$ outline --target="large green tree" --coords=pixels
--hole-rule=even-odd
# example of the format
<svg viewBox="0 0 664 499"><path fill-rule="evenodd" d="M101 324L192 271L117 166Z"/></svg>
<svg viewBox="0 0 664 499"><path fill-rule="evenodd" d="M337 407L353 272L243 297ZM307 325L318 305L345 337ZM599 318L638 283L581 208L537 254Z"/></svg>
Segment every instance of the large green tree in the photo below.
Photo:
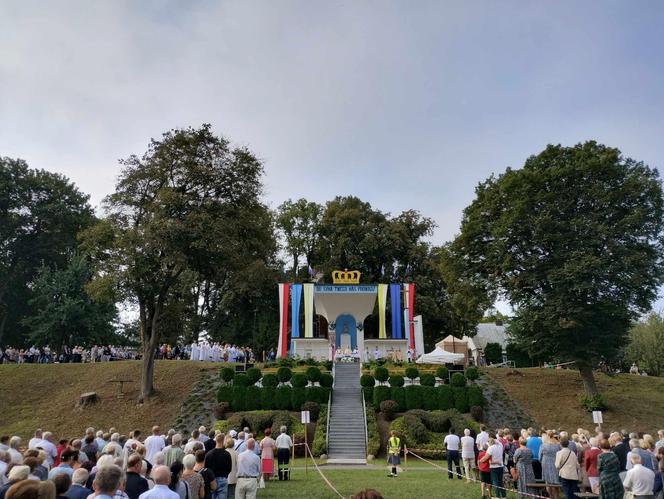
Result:
<svg viewBox="0 0 664 499"><path fill-rule="evenodd" d="M153 139L143 157L133 156L121 161L123 168L115 192L106 198L107 219L84 235L84 248L93 256L98 270L97 289L104 289L109 285L121 293L118 297L132 300L138 306L143 356L141 398L149 397L153 392L154 352L162 337L168 310L186 298L186 289L196 283L212 282L223 291L223 285L248 266L255 264L267 265L274 250L270 213L261 201L263 165L247 148L232 148L226 139L214 134L208 124L198 128L179 129L166 132L160 140Z"/></svg>
<svg viewBox="0 0 664 499"><path fill-rule="evenodd" d="M506 295L516 312L510 330L535 355L575 362L580 371L587 396L598 394L592 370L599 360L613 358L624 344L631 321L640 313L648 309L662 280L662 192L658 172L641 163L622 156L619 150L590 141L573 147L549 146L540 154L530 157L520 170L508 169L504 174L490 178L477 187L475 200L464 212L460 234L453 243L469 278L488 288L493 287Z"/></svg>
<svg viewBox="0 0 664 499"><path fill-rule="evenodd" d="M301 199L294 201L289 199L280 205L277 210L276 223L277 227L281 233L286 251L292 260L292 277L295 281L298 277L300 258L304 257L307 266L311 265L316 249L319 244L320 224L323 211L323 207L317 203Z"/></svg>
<svg viewBox="0 0 664 499"><path fill-rule="evenodd" d="M627 358L630 362L634 362L642 369L646 370L650 375L659 376L664 375L664 317L660 314L652 312L643 320L636 324L630 329L626 353Z"/></svg>
<svg viewBox="0 0 664 499"><path fill-rule="evenodd" d="M88 196L83 194L64 176L42 170L30 169L24 160L0 157L0 344L26 345L29 338L23 321L32 314L29 303L33 296L33 282L41 268L65 268L68 256L77 247L77 233L94 222L93 212L88 202Z"/></svg>
<svg viewBox="0 0 664 499"><path fill-rule="evenodd" d="M98 295L96 299L92 299L85 288L92 279L92 272L86 260L81 255L72 254L65 268L61 269L42 268L33 283L33 298L29 301L33 311L31 315L23 321L28 329L31 342L36 345L49 345L60 353L64 345L83 345L88 346L94 343L111 343L114 336L114 323L118 317L115 304L109 296Z"/></svg>

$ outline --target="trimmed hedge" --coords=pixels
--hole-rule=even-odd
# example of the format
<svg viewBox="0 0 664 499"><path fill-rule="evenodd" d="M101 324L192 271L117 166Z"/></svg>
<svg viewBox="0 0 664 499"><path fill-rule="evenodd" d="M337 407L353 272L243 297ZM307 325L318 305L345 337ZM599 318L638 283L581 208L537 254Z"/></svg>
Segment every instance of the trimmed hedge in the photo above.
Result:
<svg viewBox="0 0 664 499"><path fill-rule="evenodd" d="M482 407L484 406L484 399L482 389L476 385L472 385L467 388L468 405L471 407L475 406Z"/></svg>
<svg viewBox="0 0 664 499"><path fill-rule="evenodd" d="M313 383L318 382L320 381L321 377L321 372L319 368L313 366L306 369L306 376L309 382Z"/></svg>
<svg viewBox="0 0 664 499"><path fill-rule="evenodd" d="M430 411L439 409L438 399L436 391L433 386L421 386L422 408Z"/></svg>
<svg viewBox="0 0 664 499"><path fill-rule="evenodd" d="M417 385L413 385L405 387L405 391L406 407L409 410L416 409L420 409L422 406L422 395L421 391L422 387Z"/></svg>
<svg viewBox="0 0 664 499"><path fill-rule="evenodd" d="M444 383L448 383L449 379L449 372L448 368L444 366L439 366L436 371L436 375L437 377L442 379Z"/></svg>
<svg viewBox="0 0 664 499"><path fill-rule="evenodd" d="M407 409L406 405L405 390L401 387L392 387L390 390L390 399L396 402L398 407L397 408L397 412L403 412Z"/></svg>
<svg viewBox="0 0 664 499"><path fill-rule="evenodd" d="M320 404L327 404L328 402L330 390L329 388L321 387L306 387L306 401L316 402Z"/></svg>
<svg viewBox="0 0 664 499"><path fill-rule="evenodd" d="M466 379L461 373L457 372L452 374L451 381L451 386L460 388L466 386Z"/></svg>
<svg viewBox="0 0 664 499"><path fill-rule="evenodd" d="M250 385L254 385L255 384L261 379L262 375L260 369L253 367L246 371L246 375L249 381Z"/></svg>
<svg viewBox="0 0 664 499"><path fill-rule="evenodd" d="M251 385L252 384L250 381L249 377L245 374L239 374L234 377L233 385L237 387L247 387Z"/></svg>
<svg viewBox="0 0 664 499"><path fill-rule="evenodd" d="M380 366L375 368L374 372L374 376L377 381L381 383L383 383L387 381L389 377L389 371L384 367Z"/></svg>
<svg viewBox="0 0 664 499"><path fill-rule="evenodd" d="M220 374L221 378L224 382L229 383L234 379L235 375L235 370L229 367L225 367L221 369Z"/></svg>
<svg viewBox="0 0 664 499"><path fill-rule="evenodd" d="M374 387L375 385L375 378L371 375L367 374L363 374L360 379L360 385L363 387Z"/></svg>
<svg viewBox="0 0 664 499"><path fill-rule="evenodd" d="M244 394L245 401L244 406L244 410L249 411L257 410L262 408L261 399L261 395L262 389L256 386L252 386L246 387Z"/></svg>
<svg viewBox="0 0 664 499"><path fill-rule="evenodd" d="M367 434L368 438L367 455L377 456L381 446L380 435L377 422L376 413L374 409L368 406L366 410Z"/></svg>
<svg viewBox="0 0 664 499"><path fill-rule="evenodd" d="M262 379L262 383L263 387L270 387L275 388L278 384L278 380L276 375L274 374L269 373L264 375Z"/></svg>
<svg viewBox="0 0 664 499"><path fill-rule="evenodd" d="M405 376L410 379L413 380L419 377L419 371L417 368L413 367L407 367L405 370Z"/></svg>
<svg viewBox="0 0 664 499"><path fill-rule="evenodd" d="M373 392L374 388L373 386L371 387L362 387L362 390L364 398L366 404L373 404Z"/></svg>
<svg viewBox="0 0 664 499"><path fill-rule="evenodd" d="M275 389L271 387L267 388L263 388L260 395L261 405L262 409L268 410L275 409L276 405Z"/></svg>
<svg viewBox="0 0 664 499"><path fill-rule="evenodd" d="M303 388L307 386L308 382L307 377L303 374L299 373L296 373L292 376L291 381L291 385L295 388Z"/></svg>
<svg viewBox="0 0 664 499"><path fill-rule="evenodd" d="M312 453L315 457L319 457L327 452L326 445L326 432L327 416L328 406L322 406L318 418L318 422L315 429L314 436L311 448Z"/></svg>
<svg viewBox="0 0 664 499"><path fill-rule="evenodd" d="M470 407L468 401L468 396L466 388L457 387L453 387L452 389L454 396L454 406L456 410L462 413L468 412Z"/></svg>
<svg viewBox="0 0 664 499"><path fill-rule="evenodd" d="M303 403L299 408L303 411L310 411L310 418L311 422L317 422L321 411L321 405L316 402L308 401Z"/></svg>
<svg viewBox="0 0 664 499"><path fill-rule="evenodd" d="M403 387L405 382L404 377L400 375L393 375L389 377L389 383L391 387Z"/></svg>
<svg viewBox="0 0 664 499"><path fill-rule="evenodd" d="M380 403L380 411L384 416L386 420L390 421L394 419L394 416L398 409L398 404L393 400L385 400Z"/></svg>
<svg viewBox="0 0 664 499"><path fill-rule="evenodd" d="M373 390L373 404L375 408L379 408L381 403L382 402L390 399L390 388L386 386L376 386Z"/></svg>
<svg viewBox="0 0 664 499"><path fill-rule="evenodd" d="M434 387L436 382L435 376L429 373L425 373L420 375L420 385L423 386L430 387Z"/></svg>
<svg viewBox="0 0 664 499"><path fill-rule="evenodd" d="M321 386L327 388L331 388L333 385L333 377L331 374L327 373L321 373L320 379L319 382Z"/></svg>
<svg viewBox="0 0 664 499"><path fill-rule="evenodd" d="M231 409L233 412L244 411L245 409L245 393L248 387L244 386L233 386L233 393L231 403ZM237 381L238 377L235 378Z"/></svg>
<svg viewBox="0 0 664 499"><path fill-rule="evenodd" d="M285 383L289 381L292 377L292 372L290 368L286 367L280 367L277 371L277 377L280 382Z"/></svg>
<svg viewBox="0 0 664 499"><path fill-rule="evenodd" d="M217 391L217 402L226 402L231 403L233 396L233 387L226 385L221 385Z"/></svg>
<svg viewBox="0 0 664 499"><path fill-rule="evenodd" d="M304 387L294 387L291 391L291 407L295 410L300 410L300 407L307 401L306 392Z"/></svg>
<svg viewBox="0 0 664 499"><path fill-rule="evenodd" d="M469 367L465 370L465 375L467 379L473 381L478 379L480 374L478 368L473 366Z"/></svg>
<svg viewBox="0 0 664 499"><path fill-rule="evenodd" d="M279 386L275 391L275 404L277 409L284 410L291 410L291 394L292 388L287 386Z"/></svg>
<svg viewBox="0 0 664 499"><path fill-rule="evenodd" d="M454 397L452 389L449 385L441 385L436 388L439 408L443 410L448 410L454 408Z"/></svg>

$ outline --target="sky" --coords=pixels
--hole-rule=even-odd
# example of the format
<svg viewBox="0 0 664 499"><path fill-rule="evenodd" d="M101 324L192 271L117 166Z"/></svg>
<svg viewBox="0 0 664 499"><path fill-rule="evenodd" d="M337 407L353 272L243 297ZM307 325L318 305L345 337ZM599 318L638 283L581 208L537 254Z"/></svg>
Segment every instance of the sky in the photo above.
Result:
<svg viewBox="0 0 664 499"><path fill-rule="evenodd" d="M473 200L475 186L492 174L520 166L549 143L569 145L592 139L620 149L624 154L662 169L664 154L664 2L654 0L626 1L361 1L175 1L74 0L70 1L3 0L0 4L0 155L25 159L30 166L63 173L89 194L95 207L112 190L119 171L117 159L144 152L150 139L169 129L211 123L215 131L238 145L247 146L265 162L265 199L272 208L291 197L325 202L337 195L356 195L392 215L413 208L436 221L435 245L450 240L458 232L463 208Z"/></svg>

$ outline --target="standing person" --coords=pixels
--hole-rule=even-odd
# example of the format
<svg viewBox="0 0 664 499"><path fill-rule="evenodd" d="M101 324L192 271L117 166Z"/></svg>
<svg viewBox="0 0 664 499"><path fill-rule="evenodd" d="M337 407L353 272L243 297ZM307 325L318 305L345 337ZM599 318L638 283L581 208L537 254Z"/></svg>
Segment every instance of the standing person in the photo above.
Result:
<svg viewBox="0 0 664 499"><path fill-rule="evenodd" d="M205 485L203 477L198 473L194 469L196 462L196 457L192 454L187 454L183 460L184 470L182 474L182 480L189 485L190 499L203 499L205 496Z"/></svg>
<svg viewBox="0 0 664 499"><path fill-rule="evenodd" d="M89 472L84 468L79 468L72 474L72 485L66 493L65 496L69 499L86 499L89 495L94 494L92 490L86 487L86 484L89 477Z"/></svg>
<svg viewBox="0 0 664 499"><path fill-rule="evenodd" d="M484 459L487 455L488 443L485 443L483 448L480 451L478 455L478 466L480 475L481 485L481 491L483 499L486 491L489 498L493 497L492 496L492 482L491 477L490 466L489 461Z"/></svg>
<svg viewBox="0 0 664 499"><path fill-rule="evenodd" d="M170 484L171 478L171 471L167 466L159 465L152 470L152 478L156 485L148 491L140 495L138 499L180 499L179 495L171 490L168 485ZM95 499L99 499L98 495Z"/></svg>
<svg viewBox="0 0 664 499"><path fill-rule="evenodd" d="M503 487L503 456L504 450L502 445L496 440L495 435L490 435L489 440L489 446L482 460L489 463L492 488L494 489L495 497L505 497L505 491Z"/></svg>
<svg viewBox="0 0 664 499"><path fill-rule="evenodd" d="M526 494L537 495L537 490L533 488L529 488L526 484L535 482L535 477L532 464L532 453L526 445L526 438L522 436L519 439L519 447L514 453L513 458L516 470L517 477L516 479L518 492L522 493L519 495L521 499L528 497Z"/></svg>
<svg viewBox="0 0 664 499"><path fill-rule="evenodd" d="M276 445L275 440L271 438L271 427L264 430L264 438L260 441L261 461L261 470L263 474L264 480L269 480L274 473L274 449Z"/></svg>
<svg viewBox="0 0 664 499"><path fill-rule="evenodd" d="M644 467L640 456L634 454L630 456L632 468L627 472L623 484L625 490L632 493L634 499L654 499L655 474L651 469Z"/></svg>
<svg viewBox="0 0 664 499"><path fill-rule="evenodd" d="M576 455L569 447L569 438L562 438L560 444L562 449L556 453L555 463L555 467L559 470L559 474L561 485L565 499L575 499L578 488L578 483L580 479L580 469Z"/></svg>
<svg viewBox="0 0 664 499"><path fill-rule="evenodd" d="M148 462L152 463L154 455L158 452L162 452L165 447L165 442L164 438L160 434L160 427L156 425L152 427L152 434L146 438L143 445L145 446L146 450L146 458Z"/></svg>
<svg viewBox="0 0 664 499"><path fill-rule="evenodd" d="M215 474L216 488L214 491L213 499L227 499L228 485L228 476L232 469L232 462L231 457L225 448L224 443L224 435L220 434L215 436L216 447L207 454L205 460L205 466L211 470Z"/></svg>
<svg viewBox="0 0 664 499"><path fill-rule="evenodd" d="M449 433L444 440L444 445L446 452L448 475L448 480L453 479L452 463L456 466L457 477L462 480L459 458L460 438L455 433L453 428L449 428Z"/></svg>
<svg viewBox="0 0 664 499"><path fill-rule="evenodd" d="M122 472L121 468L115 465L108 465L98 470L93 483L93 488L95 492L95 499L109 499L113 498L121 485L122 477ZM171 499L175 498L167 498Z"/></svg>
<svg viewBox="0 0 664 499"><path fill-rule="evenodd" d="M475 440L470 435L470 429L464 429L464 437L460 438L461 448L461 456L463 464L467 483L470 483L472 479L476 478L475 475L476 466L475 457Z"/></svg>
<svg viewBox="0 0 664 499"><path fill-rule="evenodd" d="M597 458L599 475L599 499L623 499L624 493L624 488L619 476L620 470L620 464L618 458L610 449L610 444L607 439L602 439L599 444L601 452Z"/></svg>
<svg viewBox="0 0 664 499"><path fill-rule="evenodd" d="M390 437L388 440L387 451L388 449L388 463L391 467L391 473L387 476L393 477L397 477L397 467L400 463L401 442L400 438L396 436L396 433L393 429L390 433Z"/></svg>
<svg viewBox="0 0 664 499"><path fill-rule="evenodd" d="M237 483L237 459L238 455L234 448L234 441L232 437L228 436L224 440L224 444L227 451L230 455L232 464L230 473L229 473L227 481L228 485L228 493L227 495L228 499L234 499L235 495L235 491Z"/></svg>
<svg viewBox="0 0 664 499"><path fill-rule="evenodd" d="M544 434L543 444L540 446L539 455L539 459L541 463L542 472L542 476L547 486L546 488L549 495L552 499L558 499L558 487L560 484L558 472L556 465L556 456L561 447L557 439L553 430L550 430Z"/></svg>
<svg viewBox="0 0 664 499"><path fill-rule="evenodd" d="M585 470L592 493L599 493L599 484L600 480L598 468L598 458L602 451L599 447L597 437L591 437L589 441L590 448L584 452L583 466Z"/></svg>
<svg viewBox="0 0 664 499"><path fill-rule="evenodd" d="M287 426L280 426L280 434L276 439L278 470L278 480L289 480L289 461L291 450L293 443L291 438L287 433Z"/></svg>
<svg viewBox="0 0 664 499"><path fill-rule="evenodd" d="M480 426L480 433L477 434L476 439L476 445L478 450L480 450L480 451L484 449L484 444L488 443L489 438L489 434L486 431L486 427L483 423Z"/></svg>
<svg viewBox="0 0 664 499"><path fill-rule="evenodd" d="M246 443L246 450L238 455L238 481L236 489L236 499L255 499L258 486L258 479L260 475L260 459L256 454L254 449L256 444L254 438L249 438Z"/></svg>
<svg viewBox="0 0 664 499"><path fill-rule="evenodd" d="M216 487L216 482L214 474L210 469L206 468L204 463L206 454L204 450L200 450L195 453L196 463L193 470L200 474L203 479L204 483L205 490L204 499L212 499L212 494Z"/></svg>
<svg viewBox="0 0 664 499"><path fill-rule="evenodd" d="M182 440L182 434L177 433L172 436L172 444L164 448L163 453L165 457L165 465L170 467L170 465L177 461L181 462L185 454L181 446Z"/></svg>
<svg viewBox="0 0 664 499"><path fill-rule="evenodd" d="M147 480L141 476L143 461L141 457L135 453L128 457L124 491L129 497L129 499L137 499L140 495L149 490L149 486Z"/></svg>
<svg viewBox="0 0 664 499"><path fill-rule="evenodd" d="M538 435L537 431L533 428L529 428L528 431L527 443L527 447L531 450L533 463L533 469L536 479L542 479L542 466L539 457L539 451L542 444L542 439Z"/></svg>

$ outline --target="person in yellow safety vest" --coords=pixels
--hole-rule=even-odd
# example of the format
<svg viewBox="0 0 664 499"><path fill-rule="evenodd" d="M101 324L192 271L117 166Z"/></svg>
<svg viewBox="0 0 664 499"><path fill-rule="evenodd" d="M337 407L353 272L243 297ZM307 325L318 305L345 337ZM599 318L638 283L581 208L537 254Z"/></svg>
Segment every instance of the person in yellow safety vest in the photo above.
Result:
<svg viewBox="0 0 664 499"><path fill-rule="evenodd" d="M396 432L391 430L390 434L390 438L388 440L388 462L391 466L391 473L387 476L393 477L397 477L397 467L400 463L401 442L400 438L396 436Z"/></svg>

